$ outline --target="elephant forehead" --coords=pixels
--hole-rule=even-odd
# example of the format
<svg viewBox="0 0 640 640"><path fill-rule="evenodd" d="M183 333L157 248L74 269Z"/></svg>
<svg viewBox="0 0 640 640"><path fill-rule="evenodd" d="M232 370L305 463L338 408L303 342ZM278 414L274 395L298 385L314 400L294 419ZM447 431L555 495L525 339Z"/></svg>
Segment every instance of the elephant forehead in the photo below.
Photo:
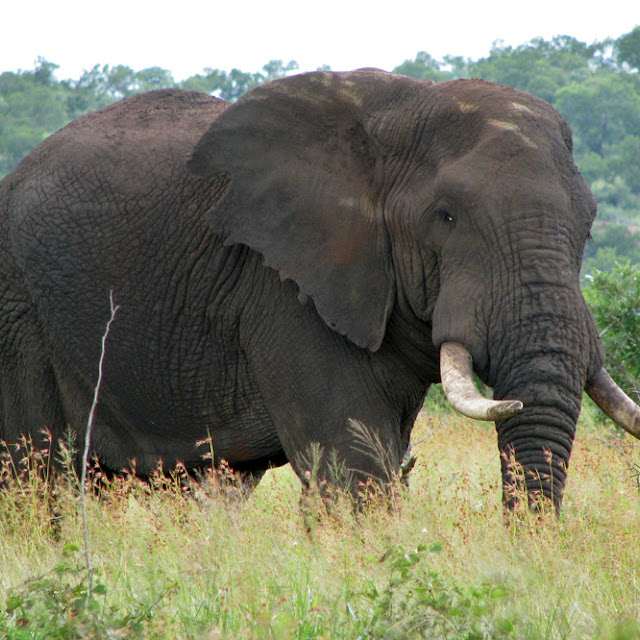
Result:
<svg viewBox="0 0 640 640"><path fill-rule="evenodd" d="M453 99L454 101L460 111L464 113L468 113L476 111L479 109L479 101L473 96L467 96L463 99L457 97ZM532 115L536 114L533 108L515 100L513 100L506 103L501 109L506 113L513 112L523 114Z"/></svg>
<svg viewBox="0 0 640 640"><path fill-rule="evenodd" d="M479 100L477 96L464 96L464 98L454 98L454 102L460 113L467 115L473 114L480 117L488 126L499 131L515 134L530 148L537 148L536 144L524 133L522 127L523 119L531 119L536 113L533 106L528 106L518 101L513 100L502 102L498 107L494 102L488 110L482 103L482 96Z"/></svg>
<svg viewBox="0 0 640 640"><path fill-rule="evenodd" d="M461 100L456 98L455 102L462 113L470 113L476 111L479 107L475 104Z"/></svg>
<svg viewBox="0 0 640 640"><path fill-rule="evenodd" d="M537 148L537 145L527 136L522 132L520 126L516 123L500 119L490 118L485 121L489 126L499 130L516 134L529 148Z"/></svg>
<svg viewBox="0 0 640 640"><path fill-rule="evenodd" d="M515 101L511 103L511 107L516 111L528 114L534 114L534 111L529 107L521 103Z"/></svg>

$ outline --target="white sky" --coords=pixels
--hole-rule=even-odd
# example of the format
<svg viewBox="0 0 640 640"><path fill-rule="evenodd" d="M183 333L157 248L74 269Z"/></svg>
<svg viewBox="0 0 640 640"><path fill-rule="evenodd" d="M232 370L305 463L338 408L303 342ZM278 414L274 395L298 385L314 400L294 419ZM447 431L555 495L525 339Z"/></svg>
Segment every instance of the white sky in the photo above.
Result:
<svg viewBox="0 0 640 640"><path fill-rule="evenodd" d="M514 0L391 0L384 3L373 0L113 0L98 3L90 0L8 0L0 5L0 71L31 70L38 55L59 65L58 79L76 78L96 64L127 65L137 71L154 65L170 70L177 81L201 72L205 67L257 71L270 59L297 60L301 71L313 70L326 63L335 71L371 66L389 70L423 50L440 60L446 53L476 59L487 56L494 41L501 40L508 45L520 45L539 35L547 40L555 35L569 35L587 43L621 36L640 24L640 11L635 0L608 0L589 5L582 0L539 0L525 3Z"/></svg>

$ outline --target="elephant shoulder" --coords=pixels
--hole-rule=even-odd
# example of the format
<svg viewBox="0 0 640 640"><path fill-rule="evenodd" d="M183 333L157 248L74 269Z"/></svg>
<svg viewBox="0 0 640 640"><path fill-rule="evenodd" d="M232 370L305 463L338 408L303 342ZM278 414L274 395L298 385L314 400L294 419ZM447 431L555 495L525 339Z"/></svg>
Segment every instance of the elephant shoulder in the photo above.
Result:
<svg viewBox="0 0 640 640"><path fill-rule="evenodd" d="M161 89L140 94L124 99L105 108L86 115L72 123L70 127L86 128L92 132L96 126L110 130L126 129L143 131L150 130L157 134L159 129L166 129L168 134L179 133L191 139L190 143L194 144L203 132L230 104L225 101L201 92L176 89Z"/></svg>
<svg viewBox="0 0 640 640"><path fill-rule="evenodd" d="M122 167L125 173L152 164L173 163L177 158L181 162L207 128L229 106L226 102L200 92L170 89L148 92L124 99L106 107L78 118L48 138L22 160L16 169L16 182L34 180L41 184L44 175L68 173L75 179L88 174L92 169L104 174L104 169Z"/></svg>
<svg viewBox="0 0 640 640"><path fill-rule="evenodd" d="M5 179L4 188L23 205L34 200L71 197L76 203L83 199L95 202L95 195L109 193L131 198L155 184L173 182L180 173L192 148L205 130L227 108L227 103L203 93L179 90L159 90L127 98L95 112L80 117L48 138L23 159L16 169Z"/></svg>

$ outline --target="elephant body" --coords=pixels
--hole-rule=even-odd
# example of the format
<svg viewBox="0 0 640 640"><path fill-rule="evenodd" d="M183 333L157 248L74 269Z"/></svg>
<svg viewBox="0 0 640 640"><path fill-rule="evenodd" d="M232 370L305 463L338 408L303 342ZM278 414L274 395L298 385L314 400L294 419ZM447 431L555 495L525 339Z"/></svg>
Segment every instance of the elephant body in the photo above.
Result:
<svg viewBox="0 0 640 640"><path fill-rule="evenodd" d="M521 92L474 80L432 85L370 70L346 74L316 73L276 81L251 91L233 105L199 93L167 90L129 98L71 123L34 150L0 185L0 437L9 442L47 427L58 440L70 428L82 433L92 400L111 291L119 309L108 338L92 450L105 468L117 471L132 464L140 475L181 462L189 469L204 465L210 436L215 458L255 480L269 467L290 462L305 484L317 452L322 479L389 482L407 448L413 423L430 384L439 382L439 347L450 340L464 344L478 373L499 398L519 397L525 405L522 414L497 422L506 502L514 479L510 457L526 469L526 489L560 504L583 388L602 368L603 354L578 281L583 248L596 207L572 160L569 128L549 105Z"/></svg>
<svg viewBox="0 0 640 640"><path fill-rule="evenodd" d="M210 446L196 444L211 435L215 458L226 460L232 468L257 474L308 451L311 441L338 448L350 435L337 433L334 424L347 425L350 417L374 426L391 448L395 463L407 447L410 429L427 387L425 372L416 373L386 348L374 358L320 321L311 301L300 303L296 286L263 266L261 256L244 245L227 246L210 231L204 215L224 190L225 179L204 180L189 176L184 165L194 145L227 103L197 93L170 91L140 95L75 122L31 155L6 182L1 206L13 216L3 218L2 309L10 314L2 322L2 438L16 439L21 430L36 435L46 426L59 439L68 427L80 431L86 422L96 381L102 334L109 315L109 291L120 308L107 341L104 376L92 446L106 470L129 468L132 459L139 474L148 475L161 461L169 469L181 460L188 469L203 465ZM390 406L385 394L397 395L397 404ZM47 160L56 158L53 172Z"/></svg>

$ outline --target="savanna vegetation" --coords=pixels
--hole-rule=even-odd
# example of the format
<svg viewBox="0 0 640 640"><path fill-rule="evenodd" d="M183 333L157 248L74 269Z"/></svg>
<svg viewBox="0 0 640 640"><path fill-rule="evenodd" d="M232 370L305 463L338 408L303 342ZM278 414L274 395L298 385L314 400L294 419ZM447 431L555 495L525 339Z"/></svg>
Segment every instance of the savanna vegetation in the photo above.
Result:
<svg viewBox="0 0 640 640"><path fill-rule="evenodd" d="M475 639L626 640L640 638L640 595L637 532L640 521L640 451L633 441L619 432L585 399L561 517L523 512L505 521L501 503L498 453L493 428L450 414L436 389L418 420L412 453L418 455L408 492L399 486L393 511L376 495L355 515L347 498L339 496L330 514L314 502L311 513L300 511L299 483L288 467L269 472L253 494L243 498L230 475L210 473L197 484L179 472L143 483L130 476L108 479L97 472L90 477L85 521L78 478L70 463L70 450L52 452L64 470L53 484L49 452L33 450L28 442L3 445L0 464L0 637L13 640L104 638L210 639ZM596 317L607 350L609 371L638 402L640 395L640 163L640 27L617 40L587 45L569 37L533 41L518 47L495 46L488 57L474 62L453 56L439 62L422 52L393 71L425 79L480 77L530 91L553 103L573 126L576 160L599 201L599 214L586 255L584 291ZM168 70L96 66L77 80L57 80L53 63L40 59L33 70L0 73L0 175L6 174L34 145L75 117L137 92L171 85L197 89L232 100L260 82L295 71L296 63L270 62L259 74L211 69L177 84ZM87 568L83 540L86 521L92 569Z"/></svg>
<svg viewBox="0 0 640 640"><path fill-rule="evenodd" d="M240 499L231 479L210 475L199 485L190 484L178 473L169 479L159 475L148 485L128 476L111 480L94 476L94 491L88 494L88 532L93 567L91 590L82 548L82 518L75 475L65 475L52 491L37 473L47 459L24 444L14 449L15 468L5 455L2 471L5 488L0 497L0 637L11 639L262 639L474 639L640 639L637 531L640 515L639 454L631 442L595 425L590 405L582 414L562 518L524 513L505 522L499 494L499 463L493 428L447 414L432 399L428 414L419 417L414 451L418 456L409 492L400 492L392 512L375 495L357 516L346 499L339 499L330 514L303 517L299 505L299 484L289 467L269 472L252 496Z"/></svg>

